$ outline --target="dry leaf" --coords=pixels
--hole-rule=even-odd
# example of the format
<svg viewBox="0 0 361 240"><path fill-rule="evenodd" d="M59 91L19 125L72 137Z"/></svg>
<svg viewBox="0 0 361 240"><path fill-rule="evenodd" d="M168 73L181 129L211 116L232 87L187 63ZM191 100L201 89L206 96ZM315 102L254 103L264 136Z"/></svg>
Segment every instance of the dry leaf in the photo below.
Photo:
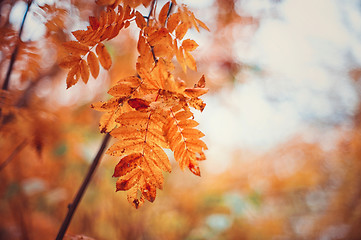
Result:
<svg viewBox="0 0 361 240"><path fill-rule="evenodd" d="M104 45L105 44L99 43L96 48L96 52L98 56L100 64L101 64L104 69L109 70L112 64L112 61L110 55Z"/></svg>

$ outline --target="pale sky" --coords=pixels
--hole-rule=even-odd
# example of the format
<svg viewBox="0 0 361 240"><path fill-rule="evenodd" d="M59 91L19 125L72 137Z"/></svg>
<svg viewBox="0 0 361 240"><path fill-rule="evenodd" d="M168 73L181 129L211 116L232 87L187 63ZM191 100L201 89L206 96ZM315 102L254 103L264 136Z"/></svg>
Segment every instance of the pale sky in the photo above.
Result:
<svg viewBox="0 0 361 240"><path fill-rule="evenodd" d="M285 0L277 6L277 18L265 17L251 42L247 51L243 47L245 43L240 43L238 56L241 61L257 65L267 72L266 76L251 75L248 80L232 89L225 89L211 97L205 97L207 104L205 111L197 116L200 120L201 129L205 131L206 141L209 146L209 165L205 164L209 170L217 172L226 167L232 152L236 148L249 148L260 151L269 149L297 134L301 134L303 130L310 126L324 130L326 135L329 127L335 124L343 124L352 113L358 102L357 94L352 81L347 74L350 62L349 55L357 62L361 64L361 31L359 27L361 22L360 6L354 1L318 0ZM251 1L242 1L246 10L253 14L267 13L271 5L268 0L253 0Z"/></svg>

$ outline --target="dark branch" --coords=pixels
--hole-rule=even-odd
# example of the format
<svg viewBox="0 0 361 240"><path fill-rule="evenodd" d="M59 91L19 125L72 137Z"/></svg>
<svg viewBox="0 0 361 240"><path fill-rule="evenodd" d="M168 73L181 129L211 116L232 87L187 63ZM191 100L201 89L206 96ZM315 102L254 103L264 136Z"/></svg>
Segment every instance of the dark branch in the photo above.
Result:
<svg viewBox="0 0 361 240"><path fill-rule="evenodd" d="M166 21L166 23L168 19L172 10L173 6L173 2L170 2L170 4L167 14Z"/></svg>
<svg viewBox="0 0 361 240"><path fill-rule="evenodd" d="M96 156L95 157L90 167L86 176L83 181L83 182L78 191L72 203L68 205L68 212L63 222L56 238L56 240L62 240L67 230L74 213L86 189L89 184L95 170L99 163L101 157L105 149L110 138L111 137L109 133L107 133L104 138Z"/></svg>
<svg viewBox="0 0 361 240"><path fill-rule="evenodd" d="M0 164L0 171L4 169L17 154L26 146L27 142L26 138L25 140L22 141L14 150L6 160Z"/></svg>
<svg viewBox="0 0 361 240"><path fill-rule="evenodd" d="M156 0L153 0L152 5L151 3L151 8L147 17L146 16L147 20L147 26L149 26L150 17L154 9L155 3L156 5Z"/></svg>
<svg viewBox="0 0 361 240"><path fill-rule="evenodd" d="M151 8L147 17L147 26L149 26L150 17L154 9L156 2L156 0L153 0L152 5L151 3ZM151 51L153 59L155 63L156 65L158 61L158 60L155 55L154 51L154 47L153 46L149 46L151 47Z"/></svg>
<svg viewBox="0 0 361 240"><path fill-rule="evenodd" d="M31 5L33 1L34 0L29 0L27 6L21 25L20 30L18 36L18 41L12 54L11 57L9 65L5 78L2 88L4 90L8 90L8 86L9 84L10 78L13 68L15 62L19 49L19 44L21 40L21 36L22 34L25 21Z"/></svg>

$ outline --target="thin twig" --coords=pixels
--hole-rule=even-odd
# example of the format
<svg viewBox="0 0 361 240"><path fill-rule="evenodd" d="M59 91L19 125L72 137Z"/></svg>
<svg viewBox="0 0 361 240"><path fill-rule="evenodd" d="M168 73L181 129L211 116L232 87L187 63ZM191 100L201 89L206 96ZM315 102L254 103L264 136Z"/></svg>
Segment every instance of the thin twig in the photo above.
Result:
<svg viewBox="0 0 361 240"><path fill-rule="evenodd" d="M153 0L152 5L151 3L151 8L147 17L147 26L149 26L150 17L154 9L154 8L156 1L157 0Z"/></svg>
<svg viewBox="0 0 361 240"><path fill-rule="evenodd" d="M173 7L173 2L170 2L170 5L167 13L166 22L167 23L169 17Z"/></svg>
<svg viewBox="0 0 361 240"><path fill-rule="evenodd" d="M90 167L86 176L83 181L83 182L78 191L72 203L68 205L68 212L59 230L56 240L62 240L67 230L74 213L86 189L90 182L92 176L95 170L99 163L101 157L105 149L110 138L111 137L109 133L107 133L104 138L96 156L95 157Z"/></svg>
<svg viewBox="0 0 361 240"><path fill-rule="evenodd" d="M33 1L34 0L29 0L27 6L21 25L20 30L18 36L18 41L12 54L11 57L9 65L4 82L2 88L4 90L8 90L8 86L9 84L10 78L13 68L18 52L22 34L25 21L31 5Z"/></svg>
<svg viewBox="0 0 361 240"><path fill-rule="evenodd" d="M26 145L27 144L27 140L25 138L14 150L6 160L0 164L0 171L4 169L10 162Z"/></svg>
<svg viewBox="0 0 361 240"><path fill-rule="evenodd" d="M151 8L147 17L147 26L149 26L150 18L151 15L154 9L156 2L156 0L153 0L152 5L151 3ZM151 47L151 51L154 62L157 64L158 60L155 55L154 51L154 47L153 46L149 46Z"/></svg>

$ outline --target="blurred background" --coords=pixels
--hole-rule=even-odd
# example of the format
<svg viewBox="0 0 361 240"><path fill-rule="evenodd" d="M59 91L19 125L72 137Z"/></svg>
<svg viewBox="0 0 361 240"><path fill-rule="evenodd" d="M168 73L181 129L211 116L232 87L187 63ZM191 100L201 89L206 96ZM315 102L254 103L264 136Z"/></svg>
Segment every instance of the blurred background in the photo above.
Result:
<svg viewBox="0 0 361 240"><path fill-rule="evenodd" d="M185 1L177 0L178 4L186 3L211 31L189 31L185 37L195 39L199 46L194 54L199 72L188 71L185 75L178 66L175 73L192 86L204 72L210 93L203 97L207 105L203 112L195 114L209 149L206 153L207 160L201 163L202 178L195 176L188 171L182 172L172 158L173 173L165 175L164 189L158 192L154 203L146 203L137 211L126 201L126 193L115 191L115 178L111 177L118 159L105 155L73 218L66 239L319 239L361 239L361 115L360 100L361 60L361 2L357 0L338 1L334 0L209 0ZM105 44L112 56L113 65L110 71L102 71L97 79L90 79L87 85L79 83L66 91L66 71L58 67L59 60L64 54L60 47L63 42L72 39L71 31L87 28L89 16L97 16L102 8L86 0L36 0L32 4L25 22L18 55L10 81L10 91L1 93L2 112L0 130L0 239L54 239L67 211L67 206L72 200L103 139L97 127L101 114L89 108L91 103L108 99L106 92L113 82L135 73L137 30L134 26L121 31L118 37ZM0 74L2 83L9 65L9 60L16 44L16 39L27 5L24 1L2 0L0 4ZM145 16L149 9L138 8ZM158 0L159 9L166 1Z"/></svg>

